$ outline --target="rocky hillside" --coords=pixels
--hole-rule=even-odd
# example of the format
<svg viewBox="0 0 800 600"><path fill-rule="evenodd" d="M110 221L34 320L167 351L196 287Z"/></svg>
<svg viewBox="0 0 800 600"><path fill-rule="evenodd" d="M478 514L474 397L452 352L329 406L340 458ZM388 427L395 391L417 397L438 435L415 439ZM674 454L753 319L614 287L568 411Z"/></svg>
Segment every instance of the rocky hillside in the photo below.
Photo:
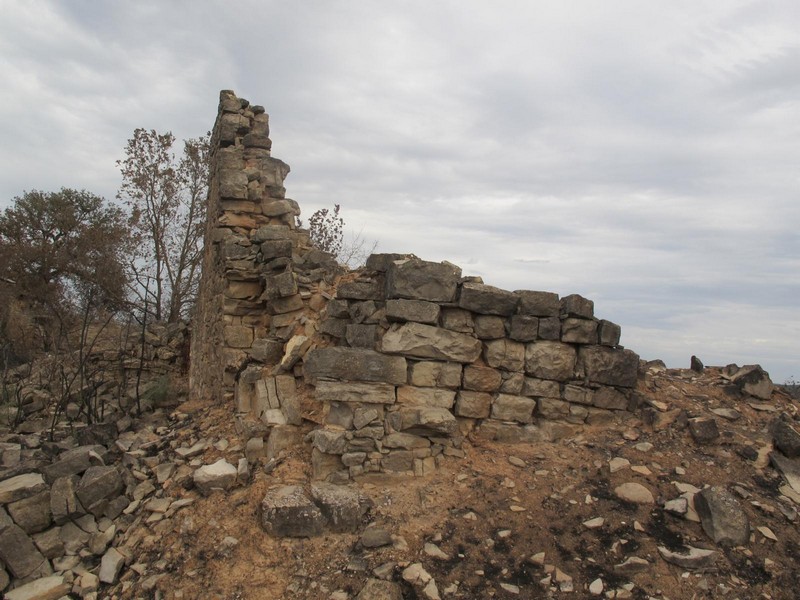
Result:
<svg viewBox="0 0 800 600"><path fill-rule="evenodd" d="M497 444L472 431L460 449L465 456L444 458L435 473L415 478L367 474L338 497L312 481L309 443L282 448L285 441L269 438L264 448L244 445L235 429L230 407L191 402L77 430L51 442L45 433L3 433L0 491L0 584L7 599L108 598L222 599L303 598L335 599L466 598L795 598L800 588L798 510L800 503L800 414L797 403L757 368L666 369L657 362L640 365L637 412L616 414L615 426L562 426L555 441L523 445Z"/></svg>

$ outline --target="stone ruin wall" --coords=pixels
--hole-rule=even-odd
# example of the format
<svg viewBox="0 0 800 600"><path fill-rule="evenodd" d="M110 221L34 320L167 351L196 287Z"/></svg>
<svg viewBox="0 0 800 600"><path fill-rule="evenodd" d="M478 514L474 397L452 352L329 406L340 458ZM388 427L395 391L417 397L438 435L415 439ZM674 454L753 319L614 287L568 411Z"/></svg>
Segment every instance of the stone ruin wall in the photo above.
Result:
<svg viewBox="0 0 800 600"><path fill-rule="evenodd" d="M233 401L237 422L251 449L266 439L271 451L299 439L304 418L319 425L304 439L311 443L314 478L340 483L369 472L426 474L445 456L463 456L462 443L470 433L499 441L531 443L558 438L585 424L613 423L615 411L633 410L639 356L620 346L620 326L595 317L593 302L580 296L538 291L506 291L484 284L479 278L463 276L457 265L424 261L412 255L373 254L363 269L347 273L331 256L312 247L307 232L297 228L298 204L286 198L283 183L290 167L270 155L268 117L262 108L223 90L212 138L212 168L203 275L192 342L191 391L197 396Z"/></svg>

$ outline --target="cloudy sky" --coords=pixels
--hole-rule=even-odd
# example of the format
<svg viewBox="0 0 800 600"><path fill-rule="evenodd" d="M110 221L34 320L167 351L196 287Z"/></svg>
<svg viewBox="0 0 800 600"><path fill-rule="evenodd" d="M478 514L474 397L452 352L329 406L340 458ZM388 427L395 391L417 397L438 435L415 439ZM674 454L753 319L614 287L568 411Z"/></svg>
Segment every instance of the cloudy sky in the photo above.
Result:
<svg viewBox="0 0 800 600"><path fill-rule="evenodd" d="M498 287L578 293L595 300L595 314L623 325L623 343L649 359L661 358L673 367L687 367L692 353L708 364L761 363L779 383L800 373L800 4L797 0L543 1L272 1L140 0L127 2L0 0L0 206L29 189L84 188L113 199L120 182L116 162L136 126L174 132L180 139L201 135L213 125L220 89L231 89L270 112L274 155L292 165L286 188L308 213L339 202L350 232L379 242L379 252L411 252L430 260L449 260Z"/></svg>

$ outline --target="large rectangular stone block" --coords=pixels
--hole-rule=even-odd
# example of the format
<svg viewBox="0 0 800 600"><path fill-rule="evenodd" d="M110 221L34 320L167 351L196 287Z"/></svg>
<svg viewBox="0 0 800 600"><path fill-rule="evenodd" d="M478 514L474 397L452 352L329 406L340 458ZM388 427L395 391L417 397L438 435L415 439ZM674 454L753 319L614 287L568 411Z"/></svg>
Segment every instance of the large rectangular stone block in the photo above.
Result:
<svg viewBox="0 0 800 600"><path fill-rule="evenodd" d="M409 372L409 383L415 386L424 387L433 387L456 388L460 387L462 374L462 365L459 363L432 361L423 361L411 364Z"/></svg>
<svg viewBox="0 0 800 600"><path fill-rule="evenodd" d="M629 387L635 387L637 379L639 359L638 355L627 349L623 350L605 346L583 346L579 352L579 363L578 370L592 382L612 386Z"/></svg>
<svg viewBox="0 0 800 600"><path fill-rule="evenodd" d="M499 368L509 371L522 371L524 366L525 358L525 347L522 343L506 339L490 340L485 343L484 357L488 365L492 367Z"/></svg>
<svg viewBox="0 0 800 600"><path fill-rule="evenodd" d="M382 351L392 354L401 354L412 357L436 359L464 363L474 362L481 354L481 341L469 335L423 324L410 322L399 326L393 326L384 336L382 340Z"/></svg>
<svg viewBox="0 0 800 600"><path fill-rule="evenodd" d="M396 399L394 386L390 384L378 383L340 382L336 381L318 380L315 391L315 398L321 402L354 402L376 404L393 404Z"/></svg>
<svg viewBox="0 0 800 600"><path fill-rule="evenodd" d="M516 421L522 423L531 423L532 419L533 411L536 405L536 401L526 397L503 394L499 394L494 400L492 404L491 416L495 419L507 421Z"/></svg>
<svg viewBox="0 0 800 600"><path fill-rule="evenodd" d="M406 384L407 372L406 360L402 357L385 355L372 350L360 348L331 347L316 349L309 351L304 360L304 368L306 376L313 383L317 378L336 379L347 381L362 381L381 382L393 384Z"/></svg>
<svg viewBox="0 0 800 600"><path fill-rule="evenodd" d="M491 286L479 283L467 282L462 285L458 306L478 314L508 316L512 315L516 310L519 299L514 293Z"/></svg>
<svg viewBox="0 0 800 600"><path fill-rule="evenodd" d="M391 322L404 321L410 321L437 325L440 312L440 308L438 304L421 300L397 299L391 299L386 302L385 308L387 320Z"/></svg>
<svg viewBox="0 0 800 600"><path fill-rule="evenodd" d="M597 344L597 322L592 320L579 318L567 318L562 321L562 326L561 341L566 342L582 344Z"/></svg>
<svg viewBox="0 0 800 600"><path fill-rule="evenodd" d="M435 302L451 302L455 300L458 283L461 276L461 268L448 263L437 263L426 261L416 258L393 262L388 265L386 283L386 298L402 298L424 300Z"/></svg>
<svg viewBox="0 0 800 600"><path fill-rule="evenodd" d="M519 290L515 292L520 298L517 310L518 314L542 317L555 317L559 315L560 306L558 294L550 292L540 291Z"/></svg>
<svg viewBox="0 0 800 600"><path fill-rule="evenodd" d="M527 345L525 353L525 373L538 378L559 381L565 381L572 378L575 370L577 355L575 348L568 344L552 341L537 341Z"/></svg>
<svg viewBox="0 0 800 600"><path fill-rule="evenodd" d="M452 390L435 388L408 386L402 386L397 389L397 402L401 404L446 408L452 408L455 400L456 391Z"/></svg>
<svg viewBox="0 0 800 600"><path fill-rule="evenodd" d="M455 414L461 417L484 419L489 417L492 397L489 393L473 391L467 391L463 390L458 392L455 409Z"/></svg>

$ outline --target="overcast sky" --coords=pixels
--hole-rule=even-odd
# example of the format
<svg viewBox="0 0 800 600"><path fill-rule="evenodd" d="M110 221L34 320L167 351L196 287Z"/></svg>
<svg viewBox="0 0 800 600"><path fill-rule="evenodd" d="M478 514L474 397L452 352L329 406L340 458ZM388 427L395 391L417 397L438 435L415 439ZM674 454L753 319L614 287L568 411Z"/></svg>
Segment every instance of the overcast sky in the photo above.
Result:
<svg viewBox="0 0 800 600"><path fill-rule="evenodd" d="M75 187L113 198L121 180L115 163L136 126L172 132L180 138L196 137L213 126L220 89L230 89L270 113L274 155L292 165L286 188L307 214L340 203L349 231L379 242L379 252L410 252L429 260L449 260L498 287L578 293L595 300L595 314L622 325L622 343L648 359L660 358L673 367L687 367L692 353L710 365L761 363L778 383L800 373L800 4L797 0L541 1L241 1L235 2L139 0L129 2L0 0L0 202L4 207L25 190Z"/></svg>

